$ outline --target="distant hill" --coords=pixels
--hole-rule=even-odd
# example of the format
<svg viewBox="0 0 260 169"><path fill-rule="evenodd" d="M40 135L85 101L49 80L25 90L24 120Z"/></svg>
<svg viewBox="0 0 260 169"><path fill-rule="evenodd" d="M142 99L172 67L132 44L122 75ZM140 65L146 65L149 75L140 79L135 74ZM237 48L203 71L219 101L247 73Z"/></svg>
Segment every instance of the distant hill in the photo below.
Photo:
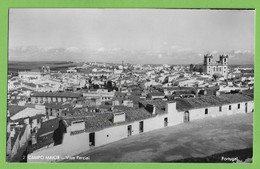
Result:
<svg viewBox="0 0 260 169"><path fill-rule="evenodd" d="M63 71L67 70L68 67L74 67L72 66L83 65L79 63L69 62L51 61L53 62L47 61L34 61L30 62L16 61L9 61L8 64L8 73L12 73L20 71L40 71L43 65L44 66L49 66L51 70L56 70Z"/></svg>
<svg viewBox="0 0 260 169"><path fill-rule="evenodd" d="M36 47L28 46L30 47L19 47L13 48L9 50L9 60L26 61L41 61L41 60L50 62L51 61L67 61L90 62L98 62L117 63L121 63L124 59L125 63L156 64L169 64L173 65L184 64L198 64L203 63L204 54L199 53L191 49L176 49L168 48L161 51L150 50L144 51L135 51L122 49L118 48L117 50L110 49L96 50L89 50L76 48L72 50L69 48L59 48L47 49ZM246 50L244 51L237 50L233 50L225 53L229 55L228 64L254 64L254 53ZM215 60L218 60L219 55L224 53L222 52L214 51L213 54Z"/></svg>

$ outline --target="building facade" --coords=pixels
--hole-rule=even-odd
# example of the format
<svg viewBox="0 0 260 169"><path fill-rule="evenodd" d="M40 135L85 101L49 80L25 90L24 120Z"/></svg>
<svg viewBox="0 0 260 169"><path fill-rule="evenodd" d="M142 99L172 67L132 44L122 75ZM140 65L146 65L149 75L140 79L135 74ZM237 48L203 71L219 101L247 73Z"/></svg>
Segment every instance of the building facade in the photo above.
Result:
<svg viewBox="0 0 260 169"><path fill-rule="evenodd" d="M197 102L193 102L198 98L178 99L174 102L150 101L149 102L145 101L140 103L138 110L131 110L122 112L110 113L96 113L95 116L66 118L60 121L60 130L64 131L61 140L61 144L47 149L43 149L40 151L33 152L28 156L51 155L61 157L66 155L70 155L72 156L88 150L94 147L97 147L138 134L175 125L209 117L213 118L219 116L236 114L241 113L249 113L254 111L254 103L253 98L239 94L234 95L214 96L207 96L200 98ZM54 160L43 159L43 161L40 159L31 159L27 162L49 162Z"/></svg>
<svg viewBox="0 0 260 169"><path fill-rule="evenodd" d="M203 66L204 70L204 73L212 76L212 75L216 74L220 74L221 75L226 79L228 75L228 55L220 55L219 57L219 61L215 61L214 62L213 57L214 56L206 54L208 55L204 55L204 62Z"/></svg>

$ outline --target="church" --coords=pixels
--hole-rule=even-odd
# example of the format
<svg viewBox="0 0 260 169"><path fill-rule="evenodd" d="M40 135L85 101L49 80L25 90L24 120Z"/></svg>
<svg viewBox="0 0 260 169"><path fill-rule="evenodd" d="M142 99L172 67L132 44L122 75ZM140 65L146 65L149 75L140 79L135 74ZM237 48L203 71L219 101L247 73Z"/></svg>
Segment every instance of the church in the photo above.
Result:
<svg viewBox="0 0 260 169"><path fill-rule="evenodd" d="M213 56L211 55L206 54L205 56L204 54L204 62L203 67L204 73L209 75L220 74L226 79L228 74L228 55L220 55L219 57L219 61L215 61L213 60Z"/></svg>

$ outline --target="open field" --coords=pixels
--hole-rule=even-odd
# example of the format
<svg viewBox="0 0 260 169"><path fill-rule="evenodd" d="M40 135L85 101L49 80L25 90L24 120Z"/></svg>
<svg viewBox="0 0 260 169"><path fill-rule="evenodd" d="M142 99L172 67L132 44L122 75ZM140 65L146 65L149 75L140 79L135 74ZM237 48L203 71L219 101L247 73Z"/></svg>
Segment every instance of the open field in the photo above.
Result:
<svg viewBox="0 0 260 169"><path fill-rule="evenodd" d="M13 61L9 61L8 66L8 73L17 73L19 71L24 71L41 70L42 66L49 66L51 70L56 71L62 71L67 70L68 67L72 67L74 66L81 65L80 63L66 62L59 62L61 61L53 62L43 62L45 61L39 62L29 62Z"/></svg>
<svg viewBox="0 0 260 169"><path fill-rule="evenodd" d="M184 159L206 157L216 154L234 150L239 150L253 147L253 113L248 114L240 114L215 118L210 118L182 124L153 131L130 137L110 144L95 148L87 152L78 155L82 157L88 156L90 160L66 161L69 162L172 162Z"/></svg>

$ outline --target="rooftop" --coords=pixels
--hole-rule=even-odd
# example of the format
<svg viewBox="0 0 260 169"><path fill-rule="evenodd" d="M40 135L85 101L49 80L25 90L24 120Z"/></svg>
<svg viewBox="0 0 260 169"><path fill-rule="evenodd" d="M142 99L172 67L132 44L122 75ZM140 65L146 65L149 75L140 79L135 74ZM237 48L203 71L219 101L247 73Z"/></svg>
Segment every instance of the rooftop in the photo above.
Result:
<svg viewBox="0 0 260 169"><path fill-rule="evenodd" d="M211 95L203 96L196 98L190 98L176 99L176 104L177 110L182 111L198 108L208 107L215 106L219 106L227 104L236 103L247 101L252 101L253 99L253 98L246 95L240 94L222 94L219 96Z"/></svg>
<svg viewBox="0 0 260 169"><path fill-rule="evenodd" d="M23 110L27 108L28 107L22 106L12 105L8 105L8 109L10 114L10 116L12 116Z"/></svg>
<svg viewBox="0 0 260 169"><path fill-rule="evenodd" d="M50 102L52 103L47 103L43 104L48 108L50 108L61 109L66 108L71 106L71 104L66 102L65 103L59 102Z"/></svg>
<svg viewBox="0 0 260 169"><path fill-rule="evenodd" d="M47 121L42 122L41 127L38 131L37 135L40 136L47 133L52 132L57 129L59 125L59 121L62 119L58 118L54 118L52 119L51 119Z"/></svg>
<svg viewBox="0 0 260 169"><path fill-rule="evenodd" d="M126 118L124 122L117 123L113 123L112 117L113 119L113 113L96 113L91 116L78 117L64 118L65 123L66 121L67 126L69 126L71 125L73 121L82 120L85 122L85 131L94 131L102 129L108 127L122 124L126 124L134 121L146 119L156 115L153 115L143 108L139 108L141 109L133 109L124 111L125 113Z"/></svg>
<svg viewBox="0 0 260 169"><path fill-rule="evenodd" d="M31 94L31 97L62 97L73 98L77 98L81 97L81 93L64 92L63 92L35 92Z"/></svg>

